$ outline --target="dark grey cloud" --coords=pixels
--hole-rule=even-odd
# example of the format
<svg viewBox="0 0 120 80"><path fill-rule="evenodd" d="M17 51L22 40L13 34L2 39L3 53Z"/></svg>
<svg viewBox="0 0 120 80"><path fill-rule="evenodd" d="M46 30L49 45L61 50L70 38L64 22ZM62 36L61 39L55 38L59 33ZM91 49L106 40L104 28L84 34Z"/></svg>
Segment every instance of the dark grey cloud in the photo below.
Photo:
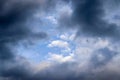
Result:
<svg viewBox="0 0 120 80"><path fill-rule="evenodd" d="M31 2L19 1L11 0L13 1L5 0L1 0L0 3L0 12L1 10L0 15L0 52L1 50L0 55L0 59L5 59L9 57L13 57L12 56L11 52L8 46L8 43L14 43L19 41L23 39L29 39L30 37L34 37L45 38L47 36L46 33L43 32L37 33L32 32L29 28L25 23L27 19L29 16L30 15L32 14L31 11L35 11L34 10L38 5L35 6L35 3L32 4ZM28 13L29 11L29 15Z"/></svg>
<svg viewBox="0 0 120 80"><path fill-rule="evenodd" d="M111 61L113 57L115 57L118 53L115 52L108 49L108 48L105 48L95 51L91 58L91 62L93 63L94 67L100 67L105 65Z"/></svg>
<svg viewBox="0 0 120 80"><path fill-rule="evenodd" d="M113 9L119 9L120 5L120 1L118 0L106 0L105 4L106 2L106 6L108 6L108 8L112 10ZM110 4L111 4L111 5L110 6Z"/></svg>
<svg viewBox="0 0 120 80"><path fill-rule="evenodd" d="M116 15L112 18L115 20L120 20L120 15Z"/></svg>
<svg viewBox="0 0 120 80"><path fill-rule="evenodd" d="M27 1L21 0L22 1L16 0L1 0L0 3L0 65L1 63L0 70L0 78L2 79L9 78L6 80L14 80L18 79L27 80L26 77L28 77L29 73L30 70L27 69L29 65L25 64L20 64L23 62L21 57L19 62L18 60L17 62L16 58L19 57L16 53L13 53L13 48L10 46L16 44L17 46L17 43L23 40L44 39L48 36L47 35L45 32L37 32L37 33L32 31L28 25L26 25L26 21L28 21L36 9L41 4L36 0L36 2L32 0L25 0ZM30 80L29 78L28 80Z"/></svg>
<svg viewBox="0 0 120 80"><path fill-rule="evenodd" d="M1 74L0 72L0 76L5 77L3 78L8 78L8 80L13 80L11 79L16 80L22 78L20 77L24 78L28 76L29 75L28 71L30 71L29 68L30 70L30 65L29 64L24 58L20 57L18 57L20 58L16 60L14 59L15 60L4 61L0 62L4 65L1 65L0 70Z"/></svg>
<svg viewBox="0 0 120 80"><path fill-rule="evenodd" d="M119 35L120 37L120 33L119 29L120 30L119 26L115 25L117 24L110 23L103 18L106 16L105 11L106 10L104 6L105 6L105 2L106 2L108 1L98 0L71 0L71 4L73 11L73 12L71 16L61 15L64 17L60 18L60 28L62 28L63 27L64 29L64 26L68 28L77 28L78 32L77 34L78 36L80 35L99 37L105 37L109 38L107 37L114 39L118 39ZM112 2L111 3L112 5Z"/></svg>

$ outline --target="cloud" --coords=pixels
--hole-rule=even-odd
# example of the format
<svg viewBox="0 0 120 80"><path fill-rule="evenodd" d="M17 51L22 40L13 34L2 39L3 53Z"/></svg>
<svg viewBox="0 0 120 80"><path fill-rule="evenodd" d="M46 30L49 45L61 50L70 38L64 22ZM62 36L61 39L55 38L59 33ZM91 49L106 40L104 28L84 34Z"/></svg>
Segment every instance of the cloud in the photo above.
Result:
<svg viewBox="0 0 120 80"><path fill-rule="evenodd" d="M111 80L116 79L114 80L119 80L120 77L118 76L120 75L119 68L120 64L118 64L120 58L119 55L119 51L116 51L110 48L111 45L100 46L98 45L102 45L99 43L103 43L105 41L106 44L106 42L103 38L103 40L100 40L93 44L94 43L89 44L89 46L85 46L83 47L80 42L78 47L77 45L77 47L76 50L72 53L65 56L65 55L60 54L56 54L52 53L48 55L50 55L48 58L48 65L50 65L48 68L48 66L42 70L38 71L37 75L42 75L38 77L40 78L38 79L42 79L47 80L51 79L60 80L58 79L67 80L81 80L79 79L86 80L95 80L93 79L102 80L100 79L104 80L108 79ZM88 43L83 43L86 44ZM96 47L98 48L93 48ZM42 64L44 65L43 62ZM96 45L97 43L97 47ZM45 65L47 65L46 63Z"/></svg>
<svg viewBox="0 0 120 80"><path fill-rule="evenodd" d="M26 80L24 79L28 80L26 79L29 78L31 75L32 68L29 62L23 57L17 56L17 57L11 60L7 61L0 61L0 64L4 64L0 66L0 77L4 78L2 79L13 80L19 79L22 80L20 79Z"/></svg>
<svg viewBox="0 0 120 80"><path fill-rule="evenodd" d="M65 41L59 40L54 40L56 41L52 41L48 46L49 47L56 47L65 48L69 48L69 43Z"/></svg>
<svg viewBox="0 0 120 80"><path fill-rule="evenodd" d="M5 0L1 0L0 5L1 3L0 9L1 13L0 14L0 38L1 36L0 41L0 52L1 50L0 55L1 59L6 59L10 57L12 57L13 54L12 53L9 47L8 48L8 43L14 43L24 39L41 38L40 39L48 37L47 36L47 34L43 32L37 33L31 31L33 30L31 30L26 26L25 22L27 18L28 18L26 14L27 14L27 12L34 10L35 5L30 2L16 1L12 0L12 1ZM14 5L16 6L13 6Z"/></svg>
<svg viewBox="0 0 120 80"><path fill-rule="evenodd" d="M103 49L96 50L96 52L94 52L90 55L90 59L87 60L87 62L81 61L76 57L75 56L75 55L70 57L73 59L75 60L71 61L67 59L69 58L66 58L71 56L69 55L70 56L64 56L57 54L59 55L55 54L51 54L50 59L52 59L52 61L48 62L48 64L52 64L48 67L48 66L42 70L39 71L35 74L40 76L39 77L38 80L41 79L47 80L51 79L60 80L58 79L67 80L81 80L79 79L86 80L95 80L93 79L102 80L100 79L104 80L108 79L111 80L116 79L114 80L119 80L119 76L120 74L117 67L117 70L113 70L114 68L110 66L112 65L116 62L116 64L118 60L119 62L120 57L115 61L114 59L116 58L115 56L119 54L116 54L116 52L109 50L111 49L105 48ZM101 57L96 57L100 55L101 55L103 56ZM82 54L79 54L79 56L82 56ZM119 64L115 65L118 66L119 66ZM92 56L95 55L97 56Z"/></svg>
<svg viewBox="0 0 120 80"><path fill-rule="evenodd" d="M75 34L70 34L72 35L66 34L62 34L61 36L60 34L60 39L68 41L73 41L75 38Z"/></svg>
<svg viewBox="0 0 120 80"><path fill-rule="evenodd" d="M119 53L116 53L116 52L109 50L108 48L105 48L97 50L97 52L94 52L95 54L94 53L91 59L92 61L90 62L93 62L94 66L98 66L99 67L105 65L109 62L110 62L110 59L111 61L113 57Z"/></svg>
<svg viewBox="0 0 120 80"><path fill-rule="evenodd" d="M59 50L59 52L66 53L67 52L68 54L71 50L69 43L67 41L59 40L55 40L53 41L49 44L48 45L49 48L58 48Z"/></svg>
<svg viewBox="0 0 120 80"><path fill-rule="evenodd" d="M30 25L26 25L26 21L31 18L34 11L34 10L38 9L38 5L41 12L43 11L43 12L47 13L52 9L54 8L57 3L57 0L26 0L28 1L20 0L22 1L16 0L1 0L0 3L0 57L0 64L2 64L0 67L0 79L3 80L119 80L120 78L119 66L120 66L119 62L120 58L119 55L120 51L115 49L117 48L115 47L113 48L114 44L112 43L108 40L103 40L103 37L107 37L115 39L119 39L120 34L119 29L117 25L112 23L109 23L105 20L102 18L105 16L104 11L105 13L103 6L104 5L103 1L97 0L71 0L69 3L68 0L64 3L67 4L71 6L72 7L66 6L66 7L62 9L60 16L58 20L62 26L59 28L64 28L66 25L66 28L74 28L78 30L77 36L81 35L85 35L77 39L78 41L79 42L75 41L73 42L76 43L75 50L73 50L69 53L65 55L61 54L53 54L55 53L48 54L47 60L43 61L39 65L35 65L35 64L30 62L25 58L21 56L14 53L14 50L12 46L17 45L17 43L22 41L25 40L29 40L33 41L37 39L43 39L47 37L47 36L46 32L35 32L28 26ZM73 41L75 35L68 36L66 35L62 35L59 37L63 40L54 40L47 46L50 47L56 47L68 49L71 47L68 41ZM56 20L52 17L48 17L48 18L52 21ZM92 36L92 38L90 41L88 36ZM100 39L96 39L95 37L101 37ZM83 39L86 38L87 35L87 39Z"/></svg>
<svg viewBox="0 0 120 80"><path fill-rule="evenodd" d="M45 18L49 20L54 24L57 24L57 20L53 17L55 16L49 16Z"/></svg>
<svg viewBox="0 0 120 80"><path fill-rule="evenodd" d="M10 80L14 80L18 79L27 80L28 74L30 78L29 71L27 65L29 66L29 61L28 63L24 63L24 59L19 56L15 53L14 54L14 50L12 46L17 45L17 43L22 41L23 40L33 40L34 37L34 40L39 39L45 39L47 37L47 33L45 32L41 32L37 33L32 31L28 25L26 25L26 21L30 19L30 14L32 18L32 14L33 14L31 11L35 12L34 11L38 6L38 4L33 2L32 0L31 1L25 0L27 1L21 0L23 1L15 0L10 0L12 1L6 0L1 0L0 3L0 64L3 64L0 67L0 78L4 80L5 79ZM15 59L19 57L20 57L19 60L17 60Z"/></svg>
<svg viewBox="0 0 120 80"><path fill-rule="evenodd" d="M103 18L106 16L105 10L107 10L104 7L104 2L106 1L100 0L91 0L93 1L85 0L82 1L76 0L77 1L71 0L71 5L68 5L71 7L72 5L72 14L68 16L67 14L66 16L67 13L62 14L60 17L61 17L59 21L60 25L61 26L59 27L64 29L64 27L69 28L76 29L77 27L77 35L79 36L81 35L95 37L101 37L106 38L119 39L118 37L120 36L119 33L120 35L119 29L120 29L118 25L117 27L117 24L110 23Z"/></svg>
<svg viewBox="0 0 120 80"><path fill-rule="evenodd" d="M119 68L120 64L116 64L118 63L120 58L118 54L119 53L110 49L106 46L106 48L95 49L95 47L93 51L90 50L93 49L89 46L88 50L87 49L83 49L79 49L79 45L78 48L75 53L70 54L66 56L59 54L54 54L52 53L47 59L49 60L40 63L37 68L35 67L31 67L30 63L25 60L27 59L21 58L17 58L14 60L8 62L0 67L1 69L2 74L1 77L6 78L8 78L8 80L14 80L18 79L23 80L40 80L42 79L47 80L51 79L51 80L55 79L56 80L62 79L63 80L81 80L79 79L86 80L94 80L92 79L102 80L100 79L105 80L107 79L111 80L116 79L114 80L119 80L119 76L120 74L118 70L119 70ZM88 51L85 52L83 52L86 50ZM12 64L14 61L14 65ZM83 60L81 59L82 57L83 59ZM88 55L89 57L86 56ZM94 44L93 46L95 46Z"/></svg>
<svg viewBox="0 0 120 80"><path fill-rule="evenodd" d="M49 53L50 56L51 57L47 59L49 60L62 63L67 62L69 62L74 61L73 56L75 55L72 54L67 56L56 54L52 53Z"/></svg>

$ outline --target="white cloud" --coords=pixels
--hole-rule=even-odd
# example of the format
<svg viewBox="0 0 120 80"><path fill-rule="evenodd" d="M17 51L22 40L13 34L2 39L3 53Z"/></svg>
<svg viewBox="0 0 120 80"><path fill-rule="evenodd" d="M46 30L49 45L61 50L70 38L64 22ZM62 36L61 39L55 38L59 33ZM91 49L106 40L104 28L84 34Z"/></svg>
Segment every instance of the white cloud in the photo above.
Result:
<svg viewBox="0 0 120 80"><path fill-rule="evenodd" d="M64 56L60 54L49 53L50 58L49 56L48 60L49 60L62 63L65 62L74 61L73 56L75 55L71 54L67 56Z"/></svg>
<svg viewBox="0 0 120 80"><path fill-rule="evenodd" d="M60 35L60 39L69 41L73 41L75 37L75 34L69 34L65 33L65 34Z"/></svg>
<svg viewBox="0 0 120 80"><path fill-rule="evenodd" d="M56 40L52 41L49 45L48 43L48 47L55 47L64 48L68 48L69 47L69 43L65 41L59 40Z"/></svg>
<svg viewBox="0 0 120 80"><path fill-rule="evenodd" d="M68 40L68 35L66 34L62 34L61 36L60 34L60 39L64 40Z"/></svg>
<svg viewBox="0 0 120 80"><path fill-rule="evenodd" d="M54 47L59 48L62 54L63 53L67 53L71 52L70 44L66 41L59 40L56 40L52 41L49 45L48 43L48 47L52 47L50 48ZM61 49L62 49L62 50L61 51Z"/></svg>

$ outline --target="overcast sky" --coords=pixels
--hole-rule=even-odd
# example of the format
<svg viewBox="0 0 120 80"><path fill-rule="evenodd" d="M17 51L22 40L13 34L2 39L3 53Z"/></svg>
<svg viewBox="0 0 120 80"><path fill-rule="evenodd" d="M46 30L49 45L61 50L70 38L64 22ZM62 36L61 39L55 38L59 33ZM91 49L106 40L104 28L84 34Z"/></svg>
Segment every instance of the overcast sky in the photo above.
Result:
<svg viewBox="0 0 120 80"><path fill-rule="evenodd" d="M0 80L120 80L120 22L120 0L0 0Z"/></svg>

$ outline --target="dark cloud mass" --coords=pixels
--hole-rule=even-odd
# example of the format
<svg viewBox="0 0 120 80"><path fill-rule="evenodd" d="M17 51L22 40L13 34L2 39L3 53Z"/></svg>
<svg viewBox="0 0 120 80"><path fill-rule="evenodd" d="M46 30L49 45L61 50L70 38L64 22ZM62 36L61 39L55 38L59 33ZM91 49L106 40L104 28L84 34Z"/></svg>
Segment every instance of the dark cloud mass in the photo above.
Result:
<svg viewBox="0 0 120 80"><path fill-rule="evenodd" d="M117 55L117 53L113 51L111 51L107 48L103 48L105 49L96 50L98 51L94 52L95 54L92 55L91 61L95 67L99 67L105 65L109 62L110 62L110 59L111 61L113 57Z"/></svg>
<svg viewBox="0 0 120 80"><path fill-rule="evenodd" d="M34 2L30 0L25 0L27 1L21 0L22 1L16 0L0 0L0 79L3 80L18 80L20 78L21 80L21 76L24 80L27 80L23 78L26 77L28 75L28 71L30 71L23 67L27 65L20 64L21 62L25 62L21 60L21 57L19 61L15 60L16 57L20 57L18 56L12 52L13 50L11 46L9 45L11 45L25 39L28 40L33 38L35 39L36 37L42 39L47 37L46 33L42 32L38 33L32 32L28 26L25 23L28 17L29 18L30 18L29 15L32 15L32 11L34 11L39 5ZM6 65L9 64L11 65Z"/></svg>
<svg viewBox="0 0 120 80"><path fill-rule="evenodd" d="M47 13L54 8L58 1L59 0L0 0L0 80L120 80L120 73L119 68L114 71L114 67L111 68L110 63L118 53L117 51L113 51L108 48L107 48L96 50L90 59L87 65L87 68L83 67L80 67L81 63L79 61L71 62L67 62L55 64L42 70L38 71L27 61L27 59L14 53L11 45L16 44L22 41L22 40L37 39L35 38L43 39L47 37L47 35L45 32L41 32L37 33L32 31L26 23L26 22L32 15L34 11L35 10L39 8L41 12L42 11L43 11ZM78 31L77 36L82 35L94 37L105 37L119 40L120 34L120 28L116 24L110 23L104 19L105 13L103 5L104 5L104 1L102 0L61 0L66 2L64 4L71 3L72 8L73 10L72 14L68 16L68 15L64 14L61 16L59 22L62 27L59 28L63 28L63 26L67 26L67 28L77 28Z"/></svg>
<svg viewBox="0 0 120 80"><path fill-rule="evenodd" d="M93 1L87 0L83 0L83 2L79 2L79 4L76 4L75 2L75 10L73 14L73 19L74 17L76 21L79 25L80 24L81 27L80 28L83 32L87 32L84 34L88 33L89 35L96 36L104 37L105 35L105 37L109 36L107 37L112 37L119 36L119 31L117 30L117 26L114 24L110 24L106 22L108 21L103 20L104 15L105 17L104 11L101 0L91 0Z"/></svg>
<svg viewBox="0 0 120 80"><path fill-rule="evenodd" d="M91 36L94 37L92 36L97 37L108 37L114 39L118 39L119 36L120 38L120 33L119 29L120 30L119 26L115 25L117 24L110 23L104 19L106 15L105 12L104 5L105 7L106 3L105 5L106 1L100 0L71 0L72 3L71 3L73 11L72 15L70 16L66 16L66 18L64 14L63 16L60 20L60 24L63 24L61 25L69 28L76 28L78 29L78 33L77 34L78 36L81 35ZM109 1L109 4L106 5L109 5L111 3L112 6L113 2L116 3L116 1ZM61 22L62 21L64 22ZM71 25L73 26L70 26Z"/></svg>
<svg viewBox="0 0 120 80"><path fill-rule="evenodd" d="M27 15L31 15L26 13L30 12L29 13L31 12L29 11L31 11L36 7L38 6L35 6L35 3L32 4L31 2L13 1L15 0L10 1L8 0L1 0L0 3L0 52L1 50L0 55L0 59L6 59L12 57L13 54L11 52L8 46L8 43L18 42L18 41L26 38L27 40L30 37L34 37L34 36L43 38L46 37L46 34L42 32L40 33L35 33L31 32L29 28L25 25L25 22L27 18Z"/></svg>

